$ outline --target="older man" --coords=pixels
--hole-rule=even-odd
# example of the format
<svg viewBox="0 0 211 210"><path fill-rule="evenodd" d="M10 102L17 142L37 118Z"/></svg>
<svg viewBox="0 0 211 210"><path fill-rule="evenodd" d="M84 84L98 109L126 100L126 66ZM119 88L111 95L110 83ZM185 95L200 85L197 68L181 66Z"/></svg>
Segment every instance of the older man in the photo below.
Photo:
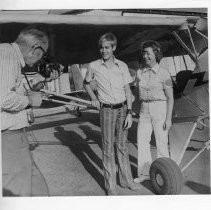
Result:
<svg viewBox="0 0 211 210"><path fill-rule="evenodd" d="M48 189L44 179L34 162L30 151L29 150L29 145L25 127L29 125L27 113L27 109L30 107L37 107L41 105L42 99L41 95L38 93L27 95L23 84L21 71L25 65L32 66L40 60L46 52L48 48L48 38L46 34L38 29L28 28L20 32L15 42L10 44L6 43L0 44L0 86L1 96L0 100L1 110L1 121L2 143L2 169L3 191L3 196L30 196L35 195L42 196L40 195L48 196Z"/></svg>

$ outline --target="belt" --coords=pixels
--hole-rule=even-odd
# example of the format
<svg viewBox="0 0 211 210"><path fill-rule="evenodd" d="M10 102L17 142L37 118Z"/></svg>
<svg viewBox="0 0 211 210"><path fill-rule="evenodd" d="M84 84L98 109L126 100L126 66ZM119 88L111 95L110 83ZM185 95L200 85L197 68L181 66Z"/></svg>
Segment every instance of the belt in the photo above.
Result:
<svg viewBox="0 0 211 210"><path fill-rule="evenodd" d="M25 130L25 128L20 128L22 129L12 130L7 130L9 129L5 130L3 130L0 132L4 135L14 135L19 133L23 133Z"/></svg>
<svg viewBox="0 0 211 210"><path fill-rule="evenodd" d="M142 102L146 103L150 103L160 101L165 101L167 100L159 99L150 99L148 100L142 100Z"/></svg>
<svg viewBox="0 0 211 210"><path fill-rule="evenodd" d="M121 108L128 103L126 102L128 101L124 101L124 102L116 104L106 104L102 103L101 106L102 108L106 108L117 109Z"/></svg>

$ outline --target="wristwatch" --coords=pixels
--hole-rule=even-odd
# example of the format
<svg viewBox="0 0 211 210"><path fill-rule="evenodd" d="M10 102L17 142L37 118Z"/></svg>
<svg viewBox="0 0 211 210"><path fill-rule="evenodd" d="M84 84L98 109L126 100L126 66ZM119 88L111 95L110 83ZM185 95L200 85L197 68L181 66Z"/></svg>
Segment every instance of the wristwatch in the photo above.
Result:
<svg viewBox="0 0 211 210"><path fill-rule="evenodd" d="M132 110L131 109L127 109L126 114L131 114L132 116Z"/></svg>

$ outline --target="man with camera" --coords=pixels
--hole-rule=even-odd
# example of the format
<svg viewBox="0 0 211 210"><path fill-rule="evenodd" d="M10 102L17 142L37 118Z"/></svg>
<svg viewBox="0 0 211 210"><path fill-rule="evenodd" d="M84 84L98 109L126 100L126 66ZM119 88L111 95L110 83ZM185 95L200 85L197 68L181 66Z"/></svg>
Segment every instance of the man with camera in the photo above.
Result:
<svg viewBox="0 0 211 210"><path fill-rule="evenodd" d="M41 60L46 53L48 48L48 36L43 32L34 28L28 28L21 31L14 43L6 43L0 44L0 77L1 81L0 84L1 98L0 102L1 108L2 155L2 176L3 196L48 196L49 194L45 180L35 164L29 149L29 144L27 136L26 129L29 125L27 114L28 107L39 107L42 102L42 97L40 93L31 91L29 92L24 88L23 79L21 72L24 66L27 65L31 67L36 63Z"/></svg>

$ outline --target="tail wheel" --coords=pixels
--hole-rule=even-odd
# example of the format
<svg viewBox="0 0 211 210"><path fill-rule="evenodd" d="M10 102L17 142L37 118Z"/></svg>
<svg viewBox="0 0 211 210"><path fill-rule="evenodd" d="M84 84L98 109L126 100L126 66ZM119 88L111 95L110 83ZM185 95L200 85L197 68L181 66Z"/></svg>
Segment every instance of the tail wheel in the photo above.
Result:
<svg viewBox="0 0 211 210"><path fill-rule="evenodd" d="M150 177L152 184L153 187L156 193L156 194L169 195L176 194L180 194L183 186L183 177L180 169L178 165L174 161L169 158L158 158L151 164L150 171Z"/></svg>

